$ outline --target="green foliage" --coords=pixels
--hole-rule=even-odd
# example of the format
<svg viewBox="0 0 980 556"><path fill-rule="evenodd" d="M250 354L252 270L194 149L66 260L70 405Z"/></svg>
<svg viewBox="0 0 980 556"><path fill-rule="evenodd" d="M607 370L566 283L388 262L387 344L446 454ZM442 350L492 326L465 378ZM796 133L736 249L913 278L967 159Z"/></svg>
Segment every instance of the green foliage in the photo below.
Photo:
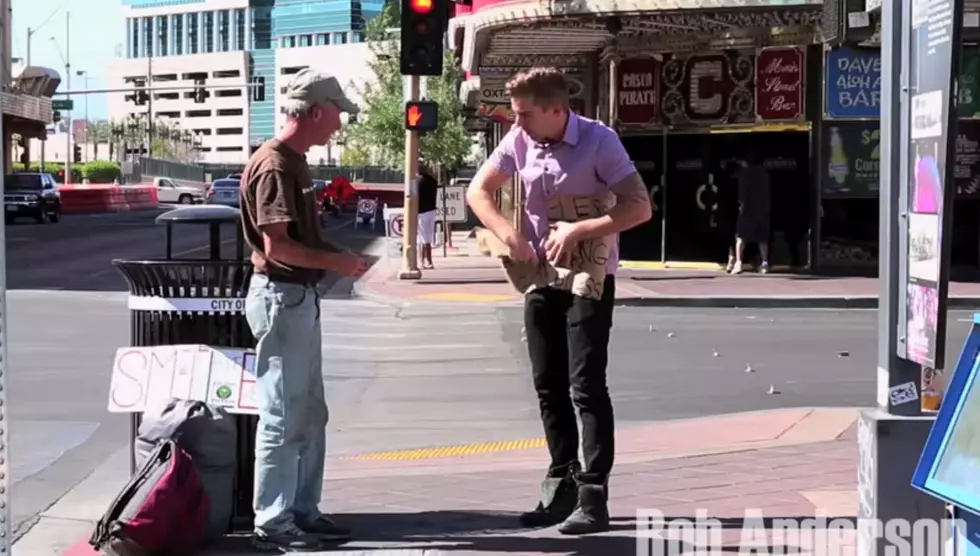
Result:
<svg viewBox="0 0 980 556"><path fill-rule="evenodd" d="M71 164L72 183L79 183L83 179L87 179L92 183L112 183L114 179L121 177L121 169L117 163L109 161L94 161L83 164ZM24 165L20 163L13 163L13 172L43 172L51 174L59 183L63 182L64 163L45 163L43 168L36 163L25 169Z"/></svg>
<svg viewBox="0 0 980 556"><path fill-rule="evenodd" d="M117 163L109 161L92 161L83 165L82 170L84 177L93 183L111 183L116 179L121 178L121 169Z"/></svg>
<svg viewBox="0 0 980 556"><path fill-rule="evenodd" d="M345 131L345 151L354 150L351 156L359 159L367 154L369 164L397 170L404 169L406 136L404 114L403 77L400 73L399 62L400 44L387 31L399 25L398 6L397 2L389 2L381 13L368 24L365 33L374 57L370 65L377 81L365 85L362 91L363 109L359 117L359 123L351 126ZM448 171L453 171L462 165L471 148L470 136L463 126L462 108L458 96L461 75L451 52L447 51L445 55L443 76L427 78L427 98L439 103L439 129L435 132L423 134L421 138L421 156Z"/></svg>

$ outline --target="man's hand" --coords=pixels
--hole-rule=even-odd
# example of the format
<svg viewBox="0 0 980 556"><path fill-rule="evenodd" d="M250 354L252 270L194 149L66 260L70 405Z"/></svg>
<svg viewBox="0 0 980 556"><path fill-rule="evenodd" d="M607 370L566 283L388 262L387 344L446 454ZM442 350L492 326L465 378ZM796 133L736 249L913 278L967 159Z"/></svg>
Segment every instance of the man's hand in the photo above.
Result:
<svg viewBox="0 0 980 556"><path fill-rule="evenodd" d="M580 235L579 228L574 224L566 222L559 222L550 226L551 231L545 245L546 253L549 261L556 263L565 255L572 252L576 247L580 240Z"/></svg>
<svg viewBox="0 0 980 556"><path fill-rule="evenodd" d="M506 237L504 242L507 246L509 251L508 257L512 260L519 263L531 263L536 262L538 258L537 254L528 241L518 233L514 232Z"/></svg>
<svg viewBox="0 0 980 556"><path fill-rule="evenodd" d="M340 253L324 253L326 260L325 268L342 276L358 276L366 270L366 262L362 257L350 252L342 252Z"/></svg>

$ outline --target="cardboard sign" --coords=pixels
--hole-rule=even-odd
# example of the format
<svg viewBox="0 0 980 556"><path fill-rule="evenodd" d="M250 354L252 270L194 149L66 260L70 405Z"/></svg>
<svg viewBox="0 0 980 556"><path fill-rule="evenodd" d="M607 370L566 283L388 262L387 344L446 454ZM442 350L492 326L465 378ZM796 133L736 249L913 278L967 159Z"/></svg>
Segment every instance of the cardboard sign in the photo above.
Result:
<svg viewBox="0 0 980 556"><path fill-rule="evenodd" d="M201 401L223 408L230 413L243 414L258 414L258 399L255 371L255 353L251 350L228 348L213 348L205 345L187 344L182 345L118 348L113 364L108 403L110 413L136 413L164 405L174 398L186 400Z"/></svg>

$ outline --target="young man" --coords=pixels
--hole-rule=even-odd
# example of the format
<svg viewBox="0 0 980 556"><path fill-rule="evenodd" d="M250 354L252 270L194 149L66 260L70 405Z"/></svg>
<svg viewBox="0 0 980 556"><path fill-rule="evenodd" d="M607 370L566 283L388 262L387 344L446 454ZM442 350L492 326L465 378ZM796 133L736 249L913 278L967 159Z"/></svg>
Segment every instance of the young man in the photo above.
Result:
<svg viewBox="0 0 980 556"><path fill-rule="evenodd" d="M340 127L340 112L357 113L357 107L346 98L336 78L304 69L286 86L287 123L278 136L261 146L252 156L242 175L240 196L244 237L253 251L254 273L246 299L246 317L257 344L256 370L259 395L259 414L255 459L255 546L261 549L294 550L317 550L324 540L346 540L351 534L319 513L325 458L325 428L328 418L322 374L320 306L317 285L327 269L347 276L359 272L363 260L324 241L319 234L315 192L305 153L314 145L325 145Z"/></svg>
<svg viewBox="0 0 980 556"><path fill-rule="evenodd" d="M438 216L437 198L438 194L438 182L433 173L424 163L420 162L419 168L419 218L418 222L420 253L420 267L425 268L434 268L432 257L432 246L434 242L436 223Z"/></svg>
<svg viewBox="0 0 980 556"><path fill-rule="evenodd" d="M579 116L569 111L569 85L563 73L554 68L536 68L516 74L506 86L517 121L473 179L467 194L468 203L486 227L509 248L511 259L521 262L556 261L583 240L611 237L651 219L651 206L646 187L615 132L599 122ZM521 516L524 523L535 527L559 524L563 534L581 534L608 530L607 486L614 459L614 414L606 383L607 352L614 302L614 275L619 265L615 241L609 254L602 297L595 300L556 288L539 288L526 295L524 317L533 376L551 460L537 508ZM600 197L613 191L617 205L603 216L573 223L548 221L548 199L555 195ZM525 189L522 233L513 228L510 217L501 214L492 196L516 173ZM579 436L574 407L578 408L583 428L584 467L578 460Z"/></svg>

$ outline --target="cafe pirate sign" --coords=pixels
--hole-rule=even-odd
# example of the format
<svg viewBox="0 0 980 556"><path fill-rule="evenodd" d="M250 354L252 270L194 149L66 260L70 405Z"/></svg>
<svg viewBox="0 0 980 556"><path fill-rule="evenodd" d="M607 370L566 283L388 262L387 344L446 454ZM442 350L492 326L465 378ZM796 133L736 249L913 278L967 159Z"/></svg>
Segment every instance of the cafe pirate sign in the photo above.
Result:
<svg viewBox="0 0 980 556"><path fill-rule="evenodd" d="M619 124L646 124L655 123L659 117L660 70L658 62L653 58L622 60L617 67L617 109Z"/></svg>

